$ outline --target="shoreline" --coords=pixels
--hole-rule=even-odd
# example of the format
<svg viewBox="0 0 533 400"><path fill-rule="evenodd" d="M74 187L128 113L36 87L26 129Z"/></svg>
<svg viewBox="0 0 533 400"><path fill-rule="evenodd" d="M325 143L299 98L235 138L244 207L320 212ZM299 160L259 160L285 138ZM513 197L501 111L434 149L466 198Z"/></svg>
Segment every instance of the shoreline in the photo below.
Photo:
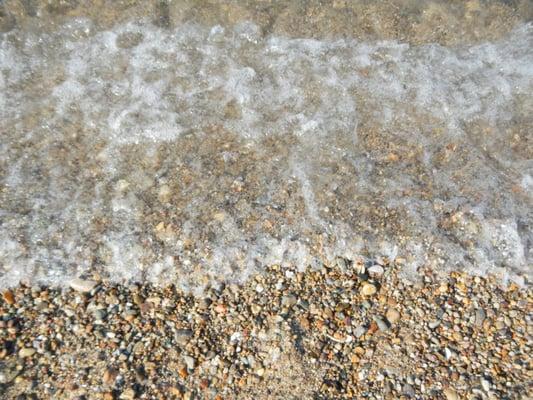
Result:
<svg viewBox="0 0 533 400"><path fill-rule="evenodd" d="M78 282L73 290L20 287L4 292L0 304L0 391L5 398L106 399L162 398L205 399L248 399L285 398L312 399L347 398L429 398L433 399L488 398L522 399L532 395L531 366L531 322L532 290L527 286L521 290L514 283L503 289L493 277L476 277L453 271L444 281L426 270L420 283L408 284L399 278L397 266L376 264L357 273L341 264L304 273L274 266L240 286L232 285L206 290L203 296L195 297L171 287L163 288L147 285L113 285Z"/></svg>

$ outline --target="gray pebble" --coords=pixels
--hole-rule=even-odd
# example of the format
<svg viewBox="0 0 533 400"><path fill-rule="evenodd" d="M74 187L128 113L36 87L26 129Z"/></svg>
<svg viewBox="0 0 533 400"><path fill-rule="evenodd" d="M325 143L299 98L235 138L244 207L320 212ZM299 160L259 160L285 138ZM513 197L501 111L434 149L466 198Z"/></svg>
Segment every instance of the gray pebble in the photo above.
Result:
<svg viewBox="0 0 533 400"><path fill-rule="evenodd" d="M389 330L390 325L389 324L385 319L378 316L374 316L373 319L376 323L378 326L379 330L384 331L384 332Z"/></svg>
<svg viewBox="0 0 533 400"><path fill-rule="evenodd" d="M480 308L477 308L475 312L475 324L477 327L481 327L482 326L484 321L486 318L486 314L484 310Z"/></svg>

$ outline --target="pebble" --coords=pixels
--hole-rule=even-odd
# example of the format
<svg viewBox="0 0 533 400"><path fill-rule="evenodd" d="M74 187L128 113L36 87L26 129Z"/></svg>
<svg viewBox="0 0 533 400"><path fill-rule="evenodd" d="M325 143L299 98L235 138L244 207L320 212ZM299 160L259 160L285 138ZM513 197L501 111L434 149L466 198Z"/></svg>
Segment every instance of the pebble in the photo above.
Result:
<svg viewBox="0 0 533 400"><path fill-rule="evenodd" d="M365 326L361 325L360 325L353 332L355 337L358 338L362 337L366 332L367 330Z"/></svg>
<svg viewBox="0 0 533 400"><path fill-rule="evenodd" d="M486 314L484 310L480 308L477 308L475 312L475 324L477 327L481 327L486 318Z"/></svg>
<svg viewBox="0 0 533 400"><path fill-rule="evenodd" d="M296 304L297 302L297 298L293 295L286 295L282 297L282 305L285 307L289 308Z"/></svg>
<svg viewBox="0 0 533 400"><path fill-rule="evenodd" d="M392 324L396 323L400 318L400 313L394 308L389 308L386 313L386 319Z"/></svg>
<svg viewBox="0 0 533 400"><path fill-rule="evenodd" d="M107 368L103 375L103 382L108 385L113 385L118 375L118 371L116 369L112 368Z"/></svg>
<svg viewBox="0 0 533 400"><path fill-rule="evenodd" d="M416 395L414 388L409 384L405 384L402 390L405 395L409 397L415 397Z"/></svg>
<svg viewBox="0 0 533 400"><path fill-rule="evenodd" d="M98 283L94 281L90 280L85 280L77 278L78 279L73 279L69 284L72 289L78 292L85 293L91 292L97 285Z"/></svg>
<svg viewBox="0 0 533 400"><path fill-rule="evenodd" d="M443 391L444 394L446 398L446 400L459 400L459 397L457 393L454 389L450 388L445 388Z"/></svg>
<svg viewBox="0 0 533 400"><path fill-rule="evenodd" d="M27 347L20 349L19 353L18 353L20 358L25 358L33 356L36 352L36 349Z"/></svg>
<svg viewBox="0 0 533 400"><path fill-rule="evenodd" d="M384 332L389 330L390 327L387 321L379 316L374 316L373 319L376 323L379 329L379 330L384 331Z"/></svg>
<svg viewBox="0 0 533 400"><path fill-rule="evenodd" d="M441 323L441 321L439 320L435 320L430 322L429 321L428 325L430 329L434 329L438 327Z"/></svg>
<svg viewBox="0 0 533 400"><path fill-rule="evenodd" d="M13 294L10 290L7 290L2 293L2 296L4 300L7 304L12 305L16 302L15 301Z"/></svg>
<svg viewBox="0 0 533 400"><path fill-rule="evenodd" d="M360 293L364 296L370 296L376 293L377 291L377 289L375 285L368 283L364 283L362 287L361 288Z"/></svg>
<svg viewBox="0 0 533 400"><path fill-rule="evenodd" d="M120 394L119 399L122 400L131 400L135 399L136 395L134 390L130 388L125 390Z"/></svg>
<svg viewBox="0 0 533 400"><path fill-rule="evenodd" d="M189 329L179 329L175 331L174 336L176 340L176 341L179 345L184 346L188 343L193 335L193 331Z"/></svg>
<svg viewBox="0 0 533 400"><path fill-rule="evenodd" d="M384 269L381 265L377 265L377 264L368 268L368 270L367 270L370 276L376 278L380 278L384 273Z"/></svg>
<svg viewBox="0 0 533 400"><path fill-rule="evenodd" d="M195 368L196 362L195 358L192 357L187 355L183 355L182 358L186 365L188 370L191 371Z"/></svg>

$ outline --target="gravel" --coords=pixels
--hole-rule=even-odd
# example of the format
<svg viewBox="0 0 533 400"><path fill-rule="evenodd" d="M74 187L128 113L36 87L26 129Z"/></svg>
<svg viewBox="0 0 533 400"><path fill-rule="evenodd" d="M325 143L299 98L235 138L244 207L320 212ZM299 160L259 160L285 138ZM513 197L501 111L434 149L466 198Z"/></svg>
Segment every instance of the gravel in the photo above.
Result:
<svg viewBox="0 0 533 400"><path fill-rule="evenodd" d="M215 399L238 398L297 398L306 399L379 398L389 399L406 398L434 399L489 398L521 399L531 395L531 290L511 285L504 287L493 277L475 277L455 272L439 277L428 270L418 285L407 285L399 276L397 264L384 262L381 278L361 275L356 265L351 268L335 265L305 272L274 266L241 286L233 285L207 289L196 297L170 286L162 287L145 284L123 286L95 280L91 290L65 290L19 286L0 299L0 385L5 399L24 395L42 399L71 398L122 399L180 398Z"/></svg>

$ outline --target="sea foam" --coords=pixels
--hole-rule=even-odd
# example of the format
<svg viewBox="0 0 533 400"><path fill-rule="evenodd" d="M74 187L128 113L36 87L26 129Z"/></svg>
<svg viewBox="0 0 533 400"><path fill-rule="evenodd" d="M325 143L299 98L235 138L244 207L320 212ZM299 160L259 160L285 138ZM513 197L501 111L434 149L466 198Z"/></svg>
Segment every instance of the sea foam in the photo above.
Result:
<svg viewBox="0 0 533 400"><path fill-rule="evenodd" d="M184 24L172 30L158 28L148 23L129 23L101 32L85 19L74 19L53 33L13 31L0 36L1 199L0 212L0 286L11 286L23 281L58 285L88 271L97 271L115 281L146 280L197 289L215 280L243 280L266 265L277 264L304 269L343 257L353 261L381 256L401 262L406 276L413 277L421 266L439 270L464 269L474 273L499 272L505 277L530 274L532 233L531 228L531 139L533 99L533 27L525 24L500 41L453 48L433 44L417 46L392 41L362 42L353 39L319 40L265 36L250 22L231 27Z"/></svg>

